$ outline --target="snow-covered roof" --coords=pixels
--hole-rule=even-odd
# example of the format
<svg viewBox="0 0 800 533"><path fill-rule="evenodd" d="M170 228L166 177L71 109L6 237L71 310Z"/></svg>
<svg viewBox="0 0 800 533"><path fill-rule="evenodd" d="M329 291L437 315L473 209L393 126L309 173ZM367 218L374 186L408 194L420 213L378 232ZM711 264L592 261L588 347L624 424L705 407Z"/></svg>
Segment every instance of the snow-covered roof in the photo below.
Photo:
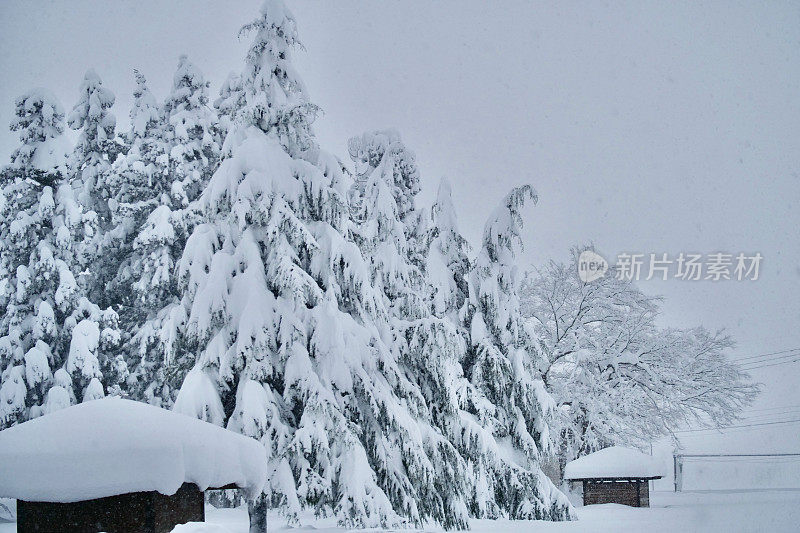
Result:
<svg viewBox="0 0 800 533"><path fill-rule="evenodd" d="M141 491L156 491L168 495L174 494L184 482L196 484L201 490L233 484L254 495L261 491L266 481L266 451L259 441L191 417L142 403L116 398L106 398L76 405L15 426L0 432L0 496L32 501L71 502Z"/></svg>
<svg viewBox="0 0 800 533"><path fill-rule="evenodd" d="M661 465L653 457L633 449L614 446L590 454L567 463L564 473L564 478L569 480L584 479L633 478L659 478L664 476Z"/></svg>

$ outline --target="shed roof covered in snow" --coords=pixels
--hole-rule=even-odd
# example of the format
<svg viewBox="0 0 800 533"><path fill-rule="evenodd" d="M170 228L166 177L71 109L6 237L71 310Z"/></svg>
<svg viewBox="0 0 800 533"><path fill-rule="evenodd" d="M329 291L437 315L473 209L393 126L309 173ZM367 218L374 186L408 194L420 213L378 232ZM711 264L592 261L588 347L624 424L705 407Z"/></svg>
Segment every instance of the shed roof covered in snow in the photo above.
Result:
<svg viewBox="0 0 800 533"><path fill-rule="evenodd" d="M570 462L565 466L564 478L568 480L597 479L654 479L661 478L664 474L660 465L653 457L642 453L634 449L615 446L603 449Z"/></svg>
<svg viewBox="0 0 800 533"><path fill-rule="evenodd" d="M266 480L266 451L258 441L191 417L142 403L116 398L107 398L79 404L0 431L0 496L38 502L73 502L135 492L154 491L171 496L185 483L193 483L202 490L235 485L253 495L261 491Z"/></svg>

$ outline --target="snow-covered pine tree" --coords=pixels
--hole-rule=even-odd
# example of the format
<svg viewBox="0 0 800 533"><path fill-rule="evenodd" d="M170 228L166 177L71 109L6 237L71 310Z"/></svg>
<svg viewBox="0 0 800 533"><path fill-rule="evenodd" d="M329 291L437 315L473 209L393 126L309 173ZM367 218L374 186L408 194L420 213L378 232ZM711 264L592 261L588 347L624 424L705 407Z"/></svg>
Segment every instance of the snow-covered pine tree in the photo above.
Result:
<svg viewBox="0 0 800 533"><path fill-rule="evenodd" d="M239 74L234 72L230 72L220 88L218 97L214 101L213 106L217 113L218 121L218 128L222 136L223 140L232 128L237 110L243 106L244 93L241 89L240 78Z"/></svg>
<svg viewBox="0 0 800 533"><path fill-rule="evenodd" d="M104 86L95 71L90 69L86 74L80 88L78 101L66 119L70 127L81 132L72 155L70 183L83 215L82 227L71 227L75 262L72 266L73 271L80 273L77 281L89 299L105 307L112 303L106 296L106 285L115 275L119 259L108 234L112 226L113 197L117 183L113 178L112 164L121 151L115 136L116 120L110 109L115 100L114 94Z"/></svg>
<svg viewBox="0 0 800 533"><path fill-rule="evenodd" d="M389 346L407 377L423 397L423 403L417 405L417 398L409 398L409 404L414 405L423 448L431 463L409 470L408 478L417 496L416 511L422 519L436 521L451 529L468 527L467 499L470 491L467 463L451 442L459 437L459 388L464 383L459 359L466 346L453 321L433 315L429 301L430 288L425 280L425 250L429 241L427 214L415 208L415 197L419 190L419 173L413 153L406 148L396 131L387 130L366 133L349 141L350 154L357 166L357 176L351 195L356 223L351 230L351 236L370 260L372 280L383 300L382 307L387 309L387 316L374 318L380 322L385 320L391 342ZM395 501L394 506L402 508L402 501Z"/></svg>
<svg viewBox="0 0 800 533"><path fill-rule="evenodd" d="M107 201L113 194L107 182L109 168L116 156L116 146L115 137L116 117L109 111L115 101L114 93L103 86L101 79L94 70L90 69L86 73L79 91L79 100L73 108L67 119L69 126L73 129L81 131L75 150L73 163L76 174L75 179L78 186L78 200L86 209L96 212L100 218L100 225L104 226L110 224L110 214Z"/></svg>
<svg viewBox="0 0 800 533"><path fill-rule="evenodd" d="M10 126L12 131L19 131L19 136L22 143L11 155L11 164L5 171L7 176L15 172L21 177L33 180L46 185L51 185L67 173L67 155L72 149L64 134L64 111L60 104L52 93L45 89L40 88L29 91L15 100L15 117Z"/></svg>
<svg viewBox="0 0 800 533"><path fill-rule="evenodd" d="M243 102L238 112L248 114L241 119L246 123L255 125L264 131L273 131L283 146L292 157L301 157L313 162L316 158L318 147L311 127L320 108L309 101L305 86L292 65L293 50L301 46L294 18L280 0L267 0L262 9L263 15L240 29L240 35L255 34L246 59L245 68L238 82L230 85L229 100Z"/></svg>
<svg viewBox="0 0 800 533"><path fill-rule="evenodd" d="M112 263L115 275L105 287L104 293L109 302L121 307L124 322L132 324L138 322L134 317L144 312L130 286L141 274L133 256L133 242L139 229L151 212L159 205L170 202L170 181L164 119L157 103L147 86L146 80L140 72L134 70L136 81L133 106L130 113L131 128L125 136L129 145L127 153L117 158L106 177L113 195L109 203L112 220L106 236L104 261Z"/></svg>
<svg viewBox="0 0 800 533"><path fill-rule="evenodd" d="M418 231L410 222L416 218L415 197L419 190L419 174L413 153L404 146L396 130L366 132L349 140L349 152L356 165L356 179L350 195L353 206L353 217L356 223L351 236L371 261L373 281L383 295L385 306L395 317L422 316L424 305L424 295L419 291L422 287L422 273L411 260L416 243L424 229Z"/></svg>
<svg viewBox="0 0 800 533"><path fill-rule="evenodd" d="M291 48L298 45L294 18L281 2L267 1L256 20L243 29L255 33L242 77L234 124L225 141L224 159L195 205L204 217L189 236L179 269L186 321L180 332L187 342L171 361L174 368L195 364L182 386L174 408L260 439L267 446L270 471L269 501L263 498L251 504L251 530L264 531L265 508L277 504L295 520L303 507L313 507L319 514L334 515L347 526L378 526L401 522L398 512L419 524L424 516L418 508L421 495L408 477L434 471L424 448L417 419L425 400L403 373L390 348L391 332L368 318L381 313L382 297L371 287L369 266L356 245L348 240L347 179L338 160L319 150L310 127L315 111L289 62Z"/></svg>
<svg viewBox="0 0 800 533"><path fill-rule="evenodd" d="M151 329L144 322L153 318L168 302L178 299L174 271L175 257L179 256L183 240L177 239L171 210L173 175L170 171L168 129L164 114L149 89L143 75L134 69L137 85L134 91L134 103L130 113L131 127L126 136L130 148L125 155L118 157L107 176L115 196L110 201L112 224L103 241L105 249L104 260L114 272L114 277L106 284L104 292L105 303L116 305L122 320L124 349L131 371L126 387L131 397L160 405L164 395L169 400L169 394L164 391L164 365L163 347L150 336Z"/></svg>
<svg viewBox="0 0 800 533"><path fill-rule="evenodd" d="M121 358L111 355L119 341L116 313L110 310L103 311L83 296L70 266L74 264L72 232L86 221L72 197L72 190L63 177L67 159L62 150L50 151L47 147L63 146L62 132L64 116L57 101L47 91L37 90L17 99L17 118L12 124L12 130L20 130L21 145L12 155L12 166L4 169L0 182L0 321L0 429L67 406L73 403L101 397L107 392L119 392L119 383L125 378L126 368ZM37 153L43 149L49 150L44 154Z"/></svg>
<svg viewBox="0 0 800 533"><path fill-rule="evenodd" d="M436 316L448 316L454 324L460 323L458 316L469 296L468 283L468 276L470 269L469 253L470 249L468 242L461 234L458 228L455 210L452 200L452 193L449 181L443 178L440 182L435 202L431 209L431 220L430 243L426 261L426 277L431 288L432 310Z"/></svg>
<svg viewBox="0 0 800 533"><path fill-rule="evenodd" d="M168 176L166 130L164 117L156 100L148 88L146 79L138 70L134 69L136 87L133 94L134 99L130 114L131 126L125 137L129 146L126 154L117 158L108 177L112 189L114 225L125 224L125 233L130 234L133 228L141 221L142 213L146 214L162 201L161 196L170 192Z"/></svg>
<svg viewBox="0 0 800 533"><path fill-rule="evenodd" d="M164 111L168 125L168 132L170 171L173 177L172 192L177 207L184 207L197 198L215 169L219 160L221 139L214 112L209 106L208 90L209 84L199 69L189 61L187 55L181 55L173 80L172 89L164 104Z"/></svg>
<svg viewBox="0 0 800 533"><path fill-rule="evenodd" d="M153 404L170 406L188 369L174 366L171 375L167 371L167 364L181 339L178 326L186 320L177 304L180 298L175 272L175 267L197 214L188 208L189 202L197 198L218 163L220 144L213 111L208 106L208 84L199 70L184 56L180 56L172 87L161 112L147 105L153 121L146 144L155 147L153 163L144 167L155 171L146 174L151 184L132 206L139 206L143 215L135 218L134 229L129 240L130 253L119 269L116 280L120 288L128 288L128 300L131 312L127 322L128 340L126 348L133 369L128 384L130 396ZM142 103L147 93L140 89Z"/></svg>
<svg viewBox="0 0 800 533"><path fill-rule="evenodd" d="M512 190L490 216L484 229L481 249L470 274L470 296L466 322L469 326L470 344L464 366L466 375L479 394L480 402L473 402L470 410L482 427L490 427L501 452L501 461L486 465L490 475L481 475L481 481L476 488L492 495L499 512L514 518L528 518L558 520L570 519L572 511L566 498L543 473L540 467L541 455L551 448L549 425L553 401L546 391L537 366L537 352L521 317L517 295L518 271L515 259L517 249L521 246L520 234L523 222L520 211L526 200L537 200L532 188L527 185ZM475 500L478 506L486 497L478 494ZM481 513L491 515L498 511L483 509Z"/></svg>
<svg viewBox="0 0 800 533"><path fill-rule="evenodd" d="M462 473L470 481L465 498L470 516L480 518L494 518L513 515L514 507L502 498L502 493L494 490L499 480L508 475L508 468L505 463L507 454L494 434L492 421L479 416L479 412L492 410L491 403L479 388L469 381L464 373L464 365L467 361L469 342L469 329L465 321L469 308L469 276L471 269L468 243L459 232L449 184L444 178L440 183L435 202L431 210L431 224L425 271L431 310L434 316L444 320L456 333L442 339L447 343L429 348L439 353L450 351L459 364L449 377L454 383L449 387L455 391L455 410L439 416L441 426L469 465Z"/></svg>
<svg viewBox="0 0 800 533"><path fill-rule="evenodd" d="M132 369L128 384L128 391L132 398L161 406L170 406L186 373L186 369L175 371L171 377L167 371L168 364L181 340L179 329L186 317L181 307L176 272L177 259L181 256L186 239L186 210L172 210L167 202L154 209L138 230L132 244L133 250L127 267L132 279L130 299L136 312L129 314L130 319L125 325L127 330L125 351Z"/></svg>

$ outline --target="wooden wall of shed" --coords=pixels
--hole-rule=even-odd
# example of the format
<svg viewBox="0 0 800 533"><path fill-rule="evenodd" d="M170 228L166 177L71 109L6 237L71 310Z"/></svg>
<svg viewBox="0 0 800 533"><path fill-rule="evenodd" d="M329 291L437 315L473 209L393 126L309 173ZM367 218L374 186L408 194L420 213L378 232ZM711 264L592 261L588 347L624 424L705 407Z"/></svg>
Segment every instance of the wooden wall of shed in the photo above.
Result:
<svg viewBox="0 0 800 533"><path fill-rule="evenodd" d="M637 507L649 507L649 487L647 481L597 481L587 480L583 482L583 497L584 505L600 504L607 503L615 503Z"/></svg>
<svg viewBox="0 0 800 533"><path fill-rule="evenodd" d="M649 507L649 485L650 485L649 481L645 480L640 482L640 500L639 507Z"/></svg>
<svg viewBox="0 0 800 533"><path fill-rule="evenodd" d="M155 519L155 533L163 531L167 533L171 532L175 525L191 521L196 522L205 522L204 506L205 502L204 494L195 485L184 483L175 495L168 496L155 492L153 496Z"/></svg>
<svg viewBox="0 0 800 533"><path fill-rule="evenodd" d="M29 502L17 500L17 533L169 533L176 525L192 521L204 521L204 502L203 493L194 484L184 484L174 495L166 496L154 491L131 493L108 497L71 503Z"/></svg>

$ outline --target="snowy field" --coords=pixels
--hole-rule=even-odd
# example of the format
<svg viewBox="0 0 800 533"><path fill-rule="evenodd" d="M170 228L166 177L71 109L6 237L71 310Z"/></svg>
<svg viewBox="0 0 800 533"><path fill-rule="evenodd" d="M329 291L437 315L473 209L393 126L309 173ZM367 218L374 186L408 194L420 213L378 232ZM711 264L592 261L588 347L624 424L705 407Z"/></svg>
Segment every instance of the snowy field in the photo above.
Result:
<svg viewBox="0 0 800 533"><path fill-rule="evenodd" d="M598 505L578 508L579 521L563 523L535 521L480 520L473 522L472 529L475 533L506 533L526 531L542 532L595 533L632 531L654 533L722 532L726 533L743 532L796 532L800 523L800 490L771 491L701 492L654 492L651 497L652 507L648 509L638 509L615 504ZM214 510L209 511L208 521L223 525L233 533L247 533L247 517L244 509L228 510ZM332 523L318 522L304 529L313 529L317 533L340 531ZM277 527L280 522L277 518L272 523Z"/></svg>
<svg viewBox="0 0 800 533"><path fill-rule="evenodd" d="M627 532L668 533L699 533L796 532L800 523L800 489L781 490L684 492L676 494L671 492L654 492L651 496L652 508L639 509L613 504L597 505L578 509L579 520L575 522L561 523L535 521L479 520L472 523L472 531L476 533L514 533L523 531L581 533ZM217 528L200 528L180 527L175 531L206 531L217 533L248 533L247 509L216 509L210 506L207 510L207 523L221 526ZM319 533L345 531L331 522L315 521L298 528L289 528L276 515L270 522L270 530L312 531ZM0 524L0 533L12 533L16 531L15 524Z"/></svg>

